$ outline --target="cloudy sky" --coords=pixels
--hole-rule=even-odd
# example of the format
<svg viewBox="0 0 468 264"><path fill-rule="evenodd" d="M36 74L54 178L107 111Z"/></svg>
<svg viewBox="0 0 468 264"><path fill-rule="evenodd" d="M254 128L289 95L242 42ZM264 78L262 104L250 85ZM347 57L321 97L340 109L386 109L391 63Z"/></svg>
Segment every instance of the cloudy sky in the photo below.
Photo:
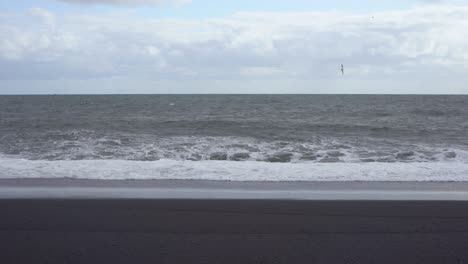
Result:
<svg viewBox="0 0 468 264"><path fill-rule="evenodd" d="M0 1L0 94L143 93L341 93L468 94L468 0L359 0L249 0L227 1L201 0L22 0L24 1ZM341 63L345 68L345 75L340 74Z"/></svg>

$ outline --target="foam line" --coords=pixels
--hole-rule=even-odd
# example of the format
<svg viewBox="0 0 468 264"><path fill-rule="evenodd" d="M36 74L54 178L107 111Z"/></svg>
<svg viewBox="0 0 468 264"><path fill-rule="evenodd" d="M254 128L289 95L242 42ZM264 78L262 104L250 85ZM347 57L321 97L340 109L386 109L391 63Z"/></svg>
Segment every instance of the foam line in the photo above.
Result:
<svg viewBox="0 0 468 264"><path fill-rule="evenodd" d="M235 181L417 181L468 181L468 163L456 162L371 163L272 163L252 161L237 162L231 161L182 161L170 160L148 161L104 160L54 161L15 159L1 159L0 164L0 178L65 178L111 180L146 179L189 179Z"/></svg>

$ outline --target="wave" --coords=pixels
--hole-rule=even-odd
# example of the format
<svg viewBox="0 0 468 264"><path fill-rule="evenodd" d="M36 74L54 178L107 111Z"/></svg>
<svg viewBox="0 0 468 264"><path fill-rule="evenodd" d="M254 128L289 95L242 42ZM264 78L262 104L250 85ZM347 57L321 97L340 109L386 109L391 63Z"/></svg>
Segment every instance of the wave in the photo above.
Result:
<svg viewBox="0 0 468 264"><path fill-rule="evenodd" d="M63 161L50 161L3 158L0 163L0 178L63 178L109 180L138 180L161 179L209 180L224 181L468 181L468 163L443 163L439 162L427 163L346 163L342 164L330 163L270 163L250 161L241 162L227 161L182 161L170 160L148 161L99 160Z"/></svg>
<svg viewBox="0 0 468 264"><path fill-rule="evenodd" d="M417 109L411 112L411 113L422 116L427 117L435 117L452 116L456 116L464 114L458 110L452 109Z"/></svg>
<svg viewBox="0 0 468 264"><path fill-rule="evenodd" d="M342 163L401 162L405 163L416 162L450 162L455 161L468 162L468 151L454 146L450 148L419 144L409 144L403 141L387 140L367 138L357 138L311 137L301 141L275 140L266 140L244 137L220 137L198 136L160 137L147 134L99 134L92 131L70 131L68 132L52 132L41 134L37 136L29 135L23 137L19 134L11 135L0 138L0 154L31 160L116 160L153 161L164 159L200 161L210 160L227 161L258 161L274 163Z"/></svg>

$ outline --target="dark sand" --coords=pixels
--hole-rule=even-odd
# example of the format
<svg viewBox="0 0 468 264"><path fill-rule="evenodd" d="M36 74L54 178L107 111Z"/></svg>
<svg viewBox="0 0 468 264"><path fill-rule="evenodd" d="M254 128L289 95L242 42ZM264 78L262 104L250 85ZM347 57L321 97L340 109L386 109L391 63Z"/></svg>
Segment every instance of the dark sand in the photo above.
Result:
<svg viewBox="0 0 468 264"><path fill-rule="evenodd" d="M189 200L137 199L8 199L0 201L0 263L216 263L345 263L349 264L384 263L438 264L445 263L468 263L468 202L460 201L307 201L263 200Z"/></svg>

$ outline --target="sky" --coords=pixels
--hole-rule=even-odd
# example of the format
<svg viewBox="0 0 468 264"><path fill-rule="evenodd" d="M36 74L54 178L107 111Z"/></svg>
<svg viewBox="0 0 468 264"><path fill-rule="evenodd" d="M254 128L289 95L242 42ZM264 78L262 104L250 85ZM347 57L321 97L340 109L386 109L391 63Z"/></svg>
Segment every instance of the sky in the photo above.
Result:
<svg viewBox="0 0 468 264"><path fill-rule="evenodd" d="M288 94L468 94L468 0L363 0L359 1L345 0L254 0L220 1L198 0L22 0L24 1L0 1L0 94L191 94L195 93ZM344 64L344 76L340 65Z"/></svg>

